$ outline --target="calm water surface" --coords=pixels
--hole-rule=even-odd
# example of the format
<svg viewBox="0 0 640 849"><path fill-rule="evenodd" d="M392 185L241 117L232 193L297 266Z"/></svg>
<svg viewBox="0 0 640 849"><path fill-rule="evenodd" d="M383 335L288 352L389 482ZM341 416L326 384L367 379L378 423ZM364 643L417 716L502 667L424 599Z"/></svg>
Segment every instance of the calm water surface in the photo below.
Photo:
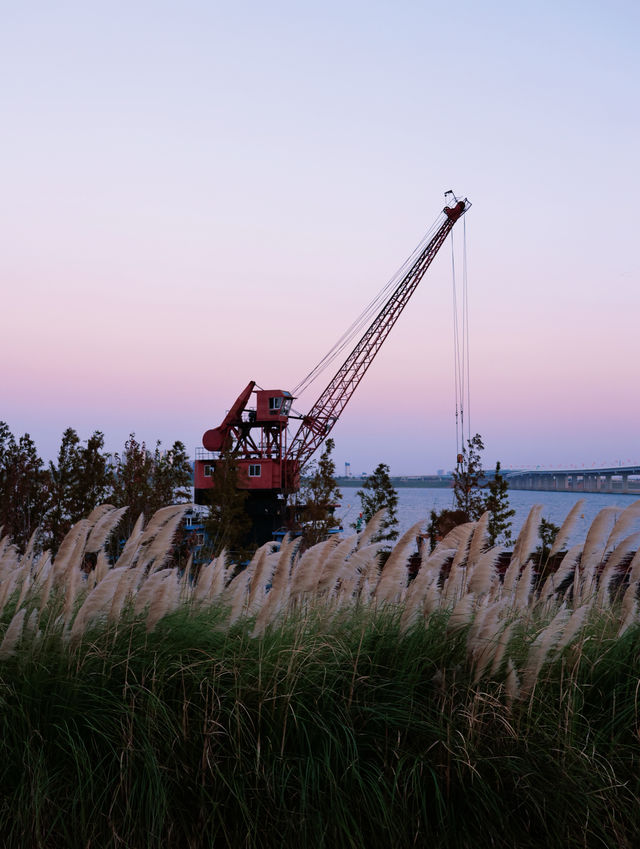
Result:
<svg viewBox="0 0 640 849"><path fill-rule="evenodd" d="M561 525L571 508L581 498L585 499L580 518L569 541L569 546L584 541L588 528L599 511L604 507L615 505L620 507L621 511L638 499L638 494L631 495L599 493L586 493L581 495L576 493L513 491L509 493L510 507L516 511L512 521L512 534L515 539L531 508L536 504L543 504L542 516L557 525ZM453 507L453 497L451 489L407 488L398 488L398 516L400 534L421 520L429 521L430 511ZM336 511L343 523L346 533L350 524L356 520L360 511L360 501L357 495L357 489L344 487L342 491L342 504L340 510Z"/></svg>

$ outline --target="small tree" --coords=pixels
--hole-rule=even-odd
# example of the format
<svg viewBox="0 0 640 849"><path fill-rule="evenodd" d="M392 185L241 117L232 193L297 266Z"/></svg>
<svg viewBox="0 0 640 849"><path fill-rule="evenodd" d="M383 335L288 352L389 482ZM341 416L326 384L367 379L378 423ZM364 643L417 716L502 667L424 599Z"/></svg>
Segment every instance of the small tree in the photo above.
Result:
<svg viewBox="0 0 640 849"><path fill-rule="evenodd" d="M119 532L126 537L130 535L133 525L142 512L147 520L161 507L190 500L191 466L183 444L178 441L166 452L161 451L161 444L158 440L154 453L148 450L144 442L138 443L133 432L125 444L124 453L114 455L112 470L112 488L111 497L115 506L125 506L130 507L119 526Z"/></svg>
<svg viewBox="0 0 640 849"><path fill-rule="evenodd" d="M432 546L456 525L470 521L477 521L484 512L489 512L488 534L490 546L500 539L507 545L511 542L511 519L516 511L510 508L508 497L508 484L501 472L500 462L497 462L494 478L487 485L483 484L484 474L481 457L484 446L481 436L477 434L469 440L461 455L461 461L453 475L455 510L444 510L439 513L431 511L431 520L428 530ZM483 488L487 489L487 494L483 494Z"/></svg>
<svg viewBox="0 0 640 849"><path fill-rule="evenodd" d="M494 477L487 485L488 493L484 502L484 510L489 512L488 533L490 546L494 546L497 541L502 541L506 546L512 542L511 525L511 519L515 514L515 510L510 508L508 493L508 484L502 473L499 460L496 464Z"/></svg>
<svg viewBox="0 0 640 849"><path fill-rule="evenodd" d="M103 453L104 441L103 434L97 430L83 446L74 428L67 428L63 434L56 464L50 461L48 474L50 479L51 503L45 523L47 538L47 544L56 549L72 525L89 514L97 505L104 502L110 495L111 483L107 455Z"/></svg>
<svg viewBox="0 0 640 849"><path fill-rule="evenodd" d="M435 545L445 537L451 530L467 521L466 515L463 511L448 509L444 509L438 512L431 510L430 515L430 522L427 527L427 531L431 552L435 547Z"/></svg>
<svg viewBox="0 0 640 849"><path fill-rule="evenodd" d="M335 464L331 456L335 445L334 440L330 438L326 440L325 447L317 463L312 466L312 475L306 479L300 494L300 500L302 504L301 517L303 525L303 546L308 547L325 538L331 529L338 526L338 522L334 516L334 509L341 496L335 477Z"/></svg>
<svg viewBox="0 0 640 849"><path fill-rule="evenodd" d="M392 541L398 538L397 526L398 522L397 514L398 496L391 482L388 465L380 463L373 472L366 480L362 489L357 492L361 502L362 512L365 522L369 522L378 511L386 508L386 513L378 531L373 538L372 542L387 541ZM357 522L351 525L357 529Z"/></svg>
<svg viewBox="0 0 640 849"><path fill-rule="evenodd" d="M251 530L252 522L246 511L246 503L249 491L238 488L238 467L237 460L231 451L224 450L213 465L212 486L207 495L209 514L204 524L212 556L218 556L224 549L241 558L247 553L248 547L247 538Z"/></svg>
<svg viewBox="0 0 640 849"><path fill-rule="evenodd" d="M50 497L48 476L42 460L38 455L35 445L28 433L21 436L17 442L5 422L0 422L0 524L3 528L3 535L8 534L19 548L24 549L33 533L41 524L48 509Z"/></svg>
<svg viewBox="0 0 640 849"><path fill-rule="evenodd" d="M548 563L550 551L560 530L559 526L544 518L541 518L538 533L540 544L536 549L536 553L538 561L538 567L543 570Z"/></svg>
<svg viewBox="0 0 640 849"><path fill-rule="evenodd" d="M481 435L477 434L472 438L467 440L467 446L462 448L462 460L453 475L454 497L457 508L465 514L468 521L477 521L485 510L485 500L481 491L481 481L484 475L480 453L484 450L484 446Z"/></svg>

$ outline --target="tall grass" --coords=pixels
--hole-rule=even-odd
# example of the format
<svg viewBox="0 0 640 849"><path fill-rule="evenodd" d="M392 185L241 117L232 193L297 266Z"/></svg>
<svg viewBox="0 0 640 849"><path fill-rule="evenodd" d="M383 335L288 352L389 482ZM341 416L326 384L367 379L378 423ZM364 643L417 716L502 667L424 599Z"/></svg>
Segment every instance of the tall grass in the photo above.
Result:
<svg viewBox="0 0 640 849"><path fill-rule="evenodd" d="M623 512L603 514L591 528L584 543L539 565L535 549L540 510L533 510L510 556L486 546L486 520L456 529L423 559L416 579L409 581L407 562L411 534L400 540L381 571L371 525L361 536L323 543L303 553L289 539L278 553L265 545L242 572L219 557L196 575L171 567L171 541L184 507L166 508L135 528L117 563L109 563L103 551L118 512L105 505L70 531L54 560L29 548L21 557L6 539L0 543L0 844L7 847L281 847L391 847L636 846L640 825L637 586L640 576L636 539L639 503Z"/></svg>

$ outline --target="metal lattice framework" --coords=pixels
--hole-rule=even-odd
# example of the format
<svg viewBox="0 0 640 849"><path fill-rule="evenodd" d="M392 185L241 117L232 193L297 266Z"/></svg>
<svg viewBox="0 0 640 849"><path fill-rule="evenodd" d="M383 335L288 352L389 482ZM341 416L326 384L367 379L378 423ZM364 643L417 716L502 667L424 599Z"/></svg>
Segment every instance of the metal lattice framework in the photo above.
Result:
<svg viewBox="0 0 640 849"><path fill-rule="evenodd" d="M294 462L300 471L329 434L424 275L456 222L469 208L470 204L466 199L457 202L453 207L444 207L445 218L433 237L421 252L409 270L392 293L346 360L305 417L287 451L286 459Z"/></svg>

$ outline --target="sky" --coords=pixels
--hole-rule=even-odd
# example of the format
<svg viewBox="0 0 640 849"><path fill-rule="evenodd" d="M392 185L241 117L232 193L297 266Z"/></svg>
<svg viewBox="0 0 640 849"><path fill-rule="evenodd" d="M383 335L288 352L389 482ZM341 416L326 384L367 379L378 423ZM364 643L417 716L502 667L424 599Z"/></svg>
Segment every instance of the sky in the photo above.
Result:
<svg viewBox="0 0 640 849"><path fill-rule="evenodd" d="M180 439L192 453L206 430L217 425L249 379L266 388L291 389L310 371L409 255L442 209L448 188L473 203L465 218L469 297L470 377L466 428L483 436L485 465L542 468L640 463L638 370L640 359L640 267L636 247L640 112L638 107L640 7L636 2L432 2L339 0L220 3L215 1L0 2L0 106L3 118L0 206L0 278L2 289L0 352L1 417L16 436L28 431L45 459L54 459L64 428L74 426L82 440L101 429L108 451L120 451L129 433L151 446ZM444 245L333 431L336 465L360 475L384 461L396 475L429 473L454 466L456 450L451 244ZM461 222L453 231L458 287L465 239ZM305 412L324 386L313 385L294 405Z"/></svg>

